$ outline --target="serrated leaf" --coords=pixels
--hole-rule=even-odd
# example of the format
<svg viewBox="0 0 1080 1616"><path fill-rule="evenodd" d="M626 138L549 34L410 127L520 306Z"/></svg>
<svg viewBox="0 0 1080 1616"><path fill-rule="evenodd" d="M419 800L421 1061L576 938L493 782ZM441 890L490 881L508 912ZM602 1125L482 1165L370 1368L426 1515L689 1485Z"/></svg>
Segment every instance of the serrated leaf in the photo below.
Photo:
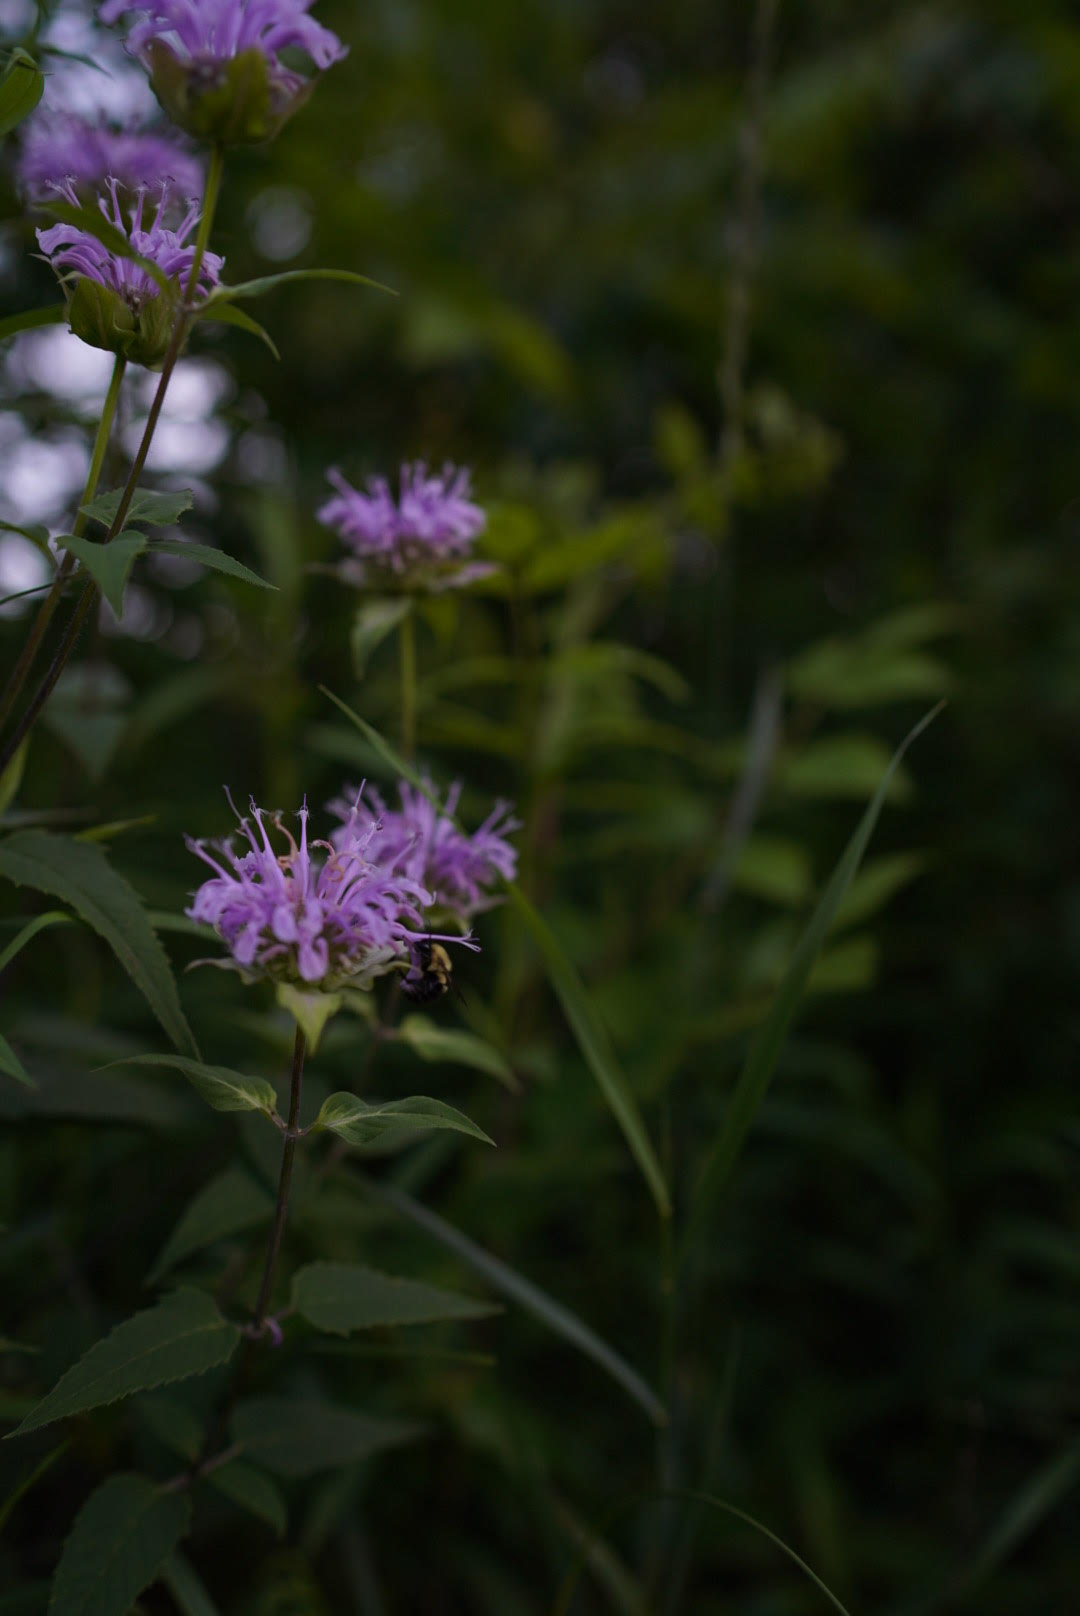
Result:
<svg viewBox="0 0 1080 1616"><path fill-rule="evenodd" d="M512 1091L518 1091L520 1087L512 1069L501 1052L482 1038L462 1030L443 1028L421 1014L411 1014L403 1019L397 1030L397 1038L426 1061L457 1064L481 1071L494 1077Z"/></svg>
<svg viewBox="0 0 1080 1616"><path fill-rule="evenodd" d="M79 1359L5 1440L67 1417L113 1403L133 1393L200 1374L227 1361L240 1339L240 1330L224 1319L210 1296L195 1289L181 1289L120 1324Z"/></svg>
<svg viewBox="0 0 1080 1616"><path fill-rule="evenodd" d="M365 598L354 615L350 636L354 673L358 679L364 676L369 659L377 648L409 615L412 609L412 600L406 596L373 597Z"/></svg>
<svg viewBox="0 0 1080 1616"><path fill-rule="evenodd" d="M122 616L124 591L135 559L145 550L147 542L144 535L126 530L106 544L68 535L58 535L56 542L58 547L73 553L92 578L117 616Z"/></svg>
<svg viewBox="0 0 1080 1616"><path fill-rule="evenodd" d="M270 1218L274 1204L272 1197L242 1168L230 1168L217 1175L199 1191L186 1208L163 1247L146 1278L146 1285L155 1284L168 1270L195 1252L223 1238L257 1226Z"/></svg>
<svg viewBox="0 0 1080 1616"><path fill-rule="evenodd" d="M71 905L78 915L105 939L176 1047L199 1053L181 1008L176 986L167 958L134 888L111 867L102 847L38 829L17 832L0 841L0 875L19 885L47 893Z"/></svg>
<svg viewBox="0 0 1080 1616"><path fill-rule="evenodd" d="M277 590L278 586L267 581L225 552L215 547L181 540L159 540L148 541L147 552L177 556L218 572L264 589Z"/></svg>
<svg viewBox="0 0 1080 1616"><path fill-rule="evenodd" d="M50 1616L126 1616L140 1593L158 1576L159 1570L190 1527L190 1501L186 1493L167 1491L133 1472L113 1475L88 1498L66 1539L56 1571L49 1608Z"/></svg>
<svg viewBox="0 0 1080 1616"><path fill-rule="evenodd" d="M208 319L229 326L235 327L255 336L265 344L275 359L280 361L281 355L273 339L263 326L244 311L227 302L220 302L208 310L197 315L196 319Z"/></svg>
<svg viewBox="0 0 1080 1616"><path fill-rule="evenodd" d="M207 1065L199 1061L169 1054L150 1053L112 1062L110 1066L129 1064L147 1066L163 1066L177 1070L190 1082L202 1099L217 1111L258 1111L272 1117L276 1104L276 1090L267 1080L239 1073L224 1067Z"/></svg>
<svg viewBox="0 0 1080 1616"><path fill-rule="evenodd" d="M288 983L279 983L276 988L276 1002L291 1015L304 1034L308 1053L315 1054L327 1022L343 1008L345 1001L341 993L326 993L315 990L304 991Z"/></svg>
<svg viewBox="0 0 1080 1616"><path fill-rule="evenodd" d="M278 274L254 279L234 285L218 285L206 300L206 318L214 318L217 306L239 299L256 297L287 283L308 280L331 280L366 286L396 296L394 290L368 277L347 270L314 268L282 272Z"/></svg>
<svg viewBox="0 0 1080 1616"><path fill-rule="evenodd" d="M13 61L0 86L0 137L6 136L32 112L40 100L44 89L44 79L39 69L25 57Z"/></svg>
<svg viewBox="0 0 1080 1616"><path fill-rule="evenodd" d="M388 1132L400 1133L437 1129L448 1129L461 1132L489 1144L495 1143L477 1125L460 1112L438 1100L421 1095L381 1104L371 1104L348 1092L342 1091L330 1095L324 1103L311 1130L331 1129L349 1144L367 1145Z"/></svg>
<svg viewBox="0 0 1080 1616"><path fill-rule="evenodd" d="M344 1335L364 1329L486 1317L501 1311L500 1306L447 1291L427 1283L391 1276L364 1265L319 1261L300 1269L293 1278L291 1306L318 1329Z"/></svg>
<svg viewBox="0 0 1080 1616"><path fill-rule="evenodd" d="M262 1397L240 1402L233 1415L230 1428L233 1440L241 1444L246 1455L281 1475L299 1477L366 1459L378 1451L417 1439L423 1429L415 1424L364 1415L343 1407L320 1402L279 1397Z"/></svg>
<svg viewBox="0 0 1080 1616"><path fill-rule="evenodd" d="M109 222L96 207L76 205L63 201L52 201L38 204L44 212L57 219L89 234L102 243L111 254L135 264L152 278L163 293L175 295L179 290L178 283L171 283L157 262L138 252L124 232Z"/></svg>
<svg viewBox="0 0 1080 1616"><path fill-rule="evenodd" d="M0 342L14 336L23 331L67 322L67 308L63 303L17 313L0 320Z"/></svg>
<svg viewBox="0 0 1080 1616"><path fill-rule="evenodd" d="M27 1087L34 1088L36 1085L6 1040L0 1035L0 1071L5 1073Z"/></svg>
<svg viewBox="0 0 1080 1616"><path fill-rule="evenodd" d="M208 1473L207 1481L231 1501L271 1526L279 1536L283 1536L287 1527L287 1507L281 1492L273 1481L255 1466L240 1460L234 1460Z"/></svg>
<svg viewBox="0 0 1080 1616"><path fill-rule="evenodd" d="M192 491L162 492L136 488L125 519L128 523L141 522L151 526L169 526L178 523L182 515L193 507ZM119 511L123 490L115 489L98 496L91 502L81 507L81 513L110 529Z"/></svg>

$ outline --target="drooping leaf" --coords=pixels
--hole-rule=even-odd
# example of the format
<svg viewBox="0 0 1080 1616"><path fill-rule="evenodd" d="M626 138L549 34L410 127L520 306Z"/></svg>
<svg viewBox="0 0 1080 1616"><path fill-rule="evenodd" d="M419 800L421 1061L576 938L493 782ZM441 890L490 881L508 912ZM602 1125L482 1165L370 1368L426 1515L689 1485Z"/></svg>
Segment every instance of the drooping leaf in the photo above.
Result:
<svg viewBox="0 0 1080 1616"><path fill-rule="evenodd" d="M63 302L55 305L24 311L0 320L0 343L22 331L67 322L67 310Z"/></svg>
<svg viewBox="0 0 1080 1616"><path fill-rule="evenodd" d="M166 1561L160 1573L160 1580L169 1591L183 1616L221 1616L218 1607L214 1604L202 1582L188 1560L178 1552L174 1552Z"/></svg>
<svg viewBox="0 0 1080 1616"><path fill-rule="evenodd" d="M354 672L358 680L364 676L369 659L377 648L404 620L412 611L412 600L406 596L365 597L354 614L350 637Z"/></svg>
<svg viewBox="0 0 1080 1616"><path fill-rule="evenodd" d="M179 540L158 539L147 543L147 552L172 555L194 562L207 568L268 590L276 590L278 586L267 581L225 552L215 547Z"/></svg>
<svg viewBox="0 0 1080 1616"><path fill-rule="evenodd" d="M93 579L116 615L120 617L123 611L123 596L134 561L146 549L145 535L131 531L124 531L107 544L67 535L60 535L56 540L58 547L74 554Z"/></svg>
<svg viewBox="0 0 1080 1616"><path fill-rule="evenodd" d="M231 1420L231 1438L242 1446L245 1455L284 1476L301 1477L329 1468L354 1463L384 1449L417 1439L423 1428L415 1424L365 1415L343 1407L320 1402L279 1397L259 1397L240 1402Z"/></svg>
<svg viewBox="0 0 1080 1616"><path fill-rule="evenodd" d="M363 1189L424 1230L476 1271L492 1288L533 1315L536 1319L592 1360L623 1387L657 1425L666 1425L668 1416L661 1402L637 1371L569 1309L415 1199L392 1185L359 1175L358 1180Z"/></svg>
<svg viewBox="0 0 1080 1616"><path fill-rule="evenodd" d="M498 1305L446 1291L427 1283L391 1276L363 1265L322 1261L302 1267L294 1276L291 1299L292 1307L318 1329L344 1335L363 1329L485 1317L502 1310Z"/></svg>
<svg viewBox="0 0 1080 1616"><path fill-rule="evenodd" d="M206 319L242 330L256 337L263 342L276 360L280 361L281 355L273 339L263 326L244 311L228 301L220 301L205 313L200 313L196 318Z"/></svg>
<svg viewBox="0 0 1080 1616"><path fill-rule="evenodd" d="M184 513L192 507L193 496L190 490L160 492L136 488L125 519L129 523L140 522L150 526L167 526L176 524ZM100 495L81 508L82 514L100 523L107 528L111 527L119 511L123 490L115 489Z"/></svg>
<svg viewBox="0 0 1080 1616"><path fill-rule="evenodd" d="M940 711L940 707L933 709L908 734L891 759L870 802L834 870L795 951L769 1013L756 1036L724 1116L723 1124L706 1157L697 1188L695 1205L687 1235L687 1246L700 1229L713 1199L727 1181L766 1094L792 1020L806 992L811 973L834 922L841 903L859 867L903 757L909 747Z"/></svg>
<svg viewBox="0 0 1080 1616"><path fill-rule="evenodd" d="M23 1085L32 1088L36 1087L34 1081L26 1071L21 1062L5 1039L0 1034L0 1071L12 1077Z"/></svg>
<svg viewBox="0 0 1080 1616"><path fill-rule="evenodd" d="M110 1065L164 1066L177 1070L188 1080L203 1100L218 1111L259 1111L271 1118L276 1105L276 1091L269 1081L237 1072L224 1067L207 1065L197 1060L164 1053L152 1053L125 1058Z"/></svg>
<svg viewBox="0 0 1080 1616"><path fill-rule="evenodd" d="M217 306L239 299L258 297L284 284L304 280L336 280L370 287L396 297L394 290L368 277L347 270L314 268L288 271L232 285L220 285L213 290L206 301L206 318L215 318Z"/></svg>
<svg viewBox="0 0 1080 1616"><path fill-rule="evenodd" d="M12 62L0 85L0 138L6 136L32 112L39 102L44 90L44 77L38 68L24 56Z"/></svg>
<svg viewBox="0 0 1080 1616"><path fill-rule="evenodd" d="M281 1537L287 1529L287 1505L276 1484L258 1468L241 1460L234 1460L213 1470L207 1476L208 1482L234 1503L268 1524Z"/></svg>
<svg viewBox="0 0 1080 1616"><path fill-rule="evenodd" d="M315 1055L327 1022L343 1008L345 1001L343 993L324 993L313 989L305 991L287 983L279 983L276 988L277 1003L290 1014L303 1032L309 1054Z"/></svg>
<svg viewBox="0 0 1080 1616"><path fill-rule="evenodd" d="M495 1143L477 1125L460 1112L438 1100L421 1095L381 1104L371 1104L348 1092L343 1091L330 1095L325 1101L313 1126L313 1131L331 1129L349 1144L367 1145L389 1132L406 1136L413 1131L448 1129L463 1133L489 1144Z"/></svg>
<svg viewBox="0 0 1080 1616"><path fill-rule="evenodd" d="M488 1073L514 1092L520 1087L512 1069L501 1052L482 1038L462 1030L443 1028L423 1015L411 1014L403 1019L397 1030L397 1037L425 1061L457 1064Z"/></svg>
<svg viewBox="0 0 1080 1616"><path fill-rule="evenodd" d="M202 1291L185 1288L166 1296L158 1304L121 1323L79 1359L5 1440L67 1417L112 1403L134 1393L199 1374L226 1362L240 1340L240 1330L223 1318L212 1298Z"/></svg>
<svg viewBox="0 0 1080 1616"><path fill-rule="evenodd" d="M14 833L0 842L0 875L19 885L47 893L71 905L78 915L105 939L176 1047L198 1055L195 1041L181 1009L176 984L166 956L135 890L113 869L101 847L37 828Z"/></svg>
<svg viewBox="0 0 1080 1616"><path fill-rule="evenodd" d="M155 1261L144 1283L154 1285L167 1271L193 1253L222 1238L259 1225L270 1218L274 1205L272 1197L242 1168L230 1168L217 1175L199 1191L184 1211Z"/></svg>
<svg viewBox="0 0 1080 1616"><path fill-rule="evenodd" d="M168 1492L136 1473L121 1473L111 1477L90 1496L77 1517L63 1547L55 1575L49 1609L50 1616L127 1616L139 1594L156 1578L166 1560L189 1529L190 1499L184 1492Z"/></svg>

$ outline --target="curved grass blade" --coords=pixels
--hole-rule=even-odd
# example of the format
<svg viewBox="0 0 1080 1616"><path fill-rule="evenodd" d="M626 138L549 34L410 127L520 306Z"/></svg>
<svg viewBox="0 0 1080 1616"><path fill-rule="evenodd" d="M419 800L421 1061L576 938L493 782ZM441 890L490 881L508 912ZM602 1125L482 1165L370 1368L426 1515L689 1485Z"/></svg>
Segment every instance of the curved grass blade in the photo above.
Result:
<svg viewBox="0 0 1080 1616"><path fill-rule="evenodd" d="M18 954L40 931L59 924L75 924L75 918L62 911L49 911L37 916L24 927L0 954L0 973L4 970Z"/></svg>
<svg viewBox="0 0 1080 1616"><path fill-rule="evenodd" d="M683 1247L684 1257L701 1229L713 1200L728 1180L766 1094L792 1020L804 996L809 977L841 903L862 860L885 801L890 784L908 748L941 711L942 703L930 711L907 735L894 754L877 789L845 849L800 940L770 1010L754 1040L724 1118L724 1122L703 1166Z"/></svg>
<svg viewBox="0 0 1080 1616"><path fill-rule="evenodd" d="M495 1290L520 1306L594 1362L616 1381L659 1427L667 1424L667 1413L662 1403L638 1372L572 1312L526 1278L474 1242L421 1203L394 1186L357 1174L361 1187L421 1228L480 1274Z"/></svg>
<svg viewBox="0 0 1080 1616"><path fill-rule="evenodd" d="M46 1453L43 1458L19 1481L0 1507L0 1532L4 1529L11 1514L19 1502L48 1470L67 1450L71 1444L69 1439L65 1439Z"/></svg>
<svg viewBox="0 0 1080 1616"><path fill-rule="evenodd" d="M503 885L540 949L548 975L585 1060L617 1120L649 1186L661 1218L671 1217L670 1197L660 1165L605 1032L588 1001L583 983L549 927L516 884L509 882ZM324 686L318 687L364 735L388 766L439 806L431 787L406 763L375 729Z"/></svg>

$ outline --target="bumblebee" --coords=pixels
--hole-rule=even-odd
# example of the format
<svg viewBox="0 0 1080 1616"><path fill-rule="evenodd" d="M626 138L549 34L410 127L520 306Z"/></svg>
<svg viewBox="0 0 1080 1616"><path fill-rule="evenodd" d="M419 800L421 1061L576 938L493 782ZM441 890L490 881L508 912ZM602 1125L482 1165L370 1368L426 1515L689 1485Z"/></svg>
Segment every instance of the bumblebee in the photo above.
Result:
<svg viewBox="0 0 1080 1616"><path fill-rule="evenodd" d="M415 1004L424 1005L430 1003L444 995L452 984L452 962L445 948L428 937L414 943L411 949L411 963L401 982L401 991L406 998Z"/></svg>

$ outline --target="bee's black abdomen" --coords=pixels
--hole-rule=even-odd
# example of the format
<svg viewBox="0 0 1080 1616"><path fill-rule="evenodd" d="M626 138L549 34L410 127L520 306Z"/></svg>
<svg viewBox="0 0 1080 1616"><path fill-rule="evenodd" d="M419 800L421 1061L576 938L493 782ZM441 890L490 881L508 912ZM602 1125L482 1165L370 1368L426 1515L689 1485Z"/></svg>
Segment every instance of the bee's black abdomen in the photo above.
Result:
<svg viewBox="0 0 1080 1616"><path fill-rule="evenodd" d="M421 1005L427 1004L442 996L447 991L448 983L431 973L417 973L415 977L411 971L403 978L401 990L404 996L412 1002Z"/></svg>

